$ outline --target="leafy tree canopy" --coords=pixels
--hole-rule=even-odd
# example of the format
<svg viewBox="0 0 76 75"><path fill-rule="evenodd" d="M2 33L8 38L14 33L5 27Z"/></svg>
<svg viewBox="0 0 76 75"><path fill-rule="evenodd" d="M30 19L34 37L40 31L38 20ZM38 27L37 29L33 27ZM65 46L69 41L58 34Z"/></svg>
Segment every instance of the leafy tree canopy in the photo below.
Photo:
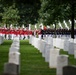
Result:
<svg viewBox="0 0 76 75"><path fill-rule="evenodd" d="M13 6L8 7L4 7L3 10L4 10L2 18L3 22L3 23L8 24L17 24L18 23L18 19L21 17L17 14L19 14L19 12L17 8L15 8L15 4L11 5Z"/></svg>

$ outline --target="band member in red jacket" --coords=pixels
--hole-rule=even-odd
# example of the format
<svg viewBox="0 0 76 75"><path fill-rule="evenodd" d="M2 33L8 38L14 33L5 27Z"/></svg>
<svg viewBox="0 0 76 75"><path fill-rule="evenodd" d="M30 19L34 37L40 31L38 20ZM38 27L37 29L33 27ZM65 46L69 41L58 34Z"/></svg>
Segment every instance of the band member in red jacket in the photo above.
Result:
<svg viewBox="0 0 76 75"><path fill-rule="evenodd" d="M29 39L32 35L32 30L29 30Z"/></svg>
<svg viewBox="0 0 76 75"><path fill-rule="evenodd" d="M0 28L0 36L2 36L2 28Z"/></svg>
<svg viewBox="0 0 76 75"><path fill-rule="evenodd" d="M25 30L24 31L24 35L25 39L28 39L28 33L27 32L29 31Z"/></svg>
<svg viewBox="0 0 76 75"><path fill-rule="evenodd" d="M15 29L15 36L17 36L20 40L20 29L19 27L16 31Z"/></svg>
<svg viewBox="0 0 76 75"><path fill-rule="evenodd" d="M9 39L13 40L15 36L15 32L14 28L10 30L10 34L11 38Z"/></svg>
<svg viewBox="0 0 76 75"><path fill-rule="evenodd" d="M2 30L2 35L5 40L5 36L6 30L4 27Z"/></svg>
<svg viewBox="0 0 76 75"><path fill-rule="evenodd" d="M41 28L38 32L38 36L40 40L41 38Z"/></svg>
<svg viewBox="0 0 76 75"><path fill-rule="evenodd" d="M10 29L8 27L5 34L6 34L6 38L8 41L10 33Z"/></svg>
<svg viewBox="0 0 76 75"><path fill-rule="evenodd" d="M24 38L24 28L21 28L20 31L20 39L23 40Z"/></svg>

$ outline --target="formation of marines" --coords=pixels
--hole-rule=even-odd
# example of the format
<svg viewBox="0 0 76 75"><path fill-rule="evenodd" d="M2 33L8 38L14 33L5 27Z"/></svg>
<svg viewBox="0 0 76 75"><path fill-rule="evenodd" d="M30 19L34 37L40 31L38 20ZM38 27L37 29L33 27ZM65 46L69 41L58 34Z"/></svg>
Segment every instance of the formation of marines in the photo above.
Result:
<svg viewBox="0 0 76 75"><path fill-rule="evenodd" d="M23 28L17 28L19 29L11 28L13 29L9 28L0 28L0 36L3 36L5 40L6 38L8 40L9 39L13 40L15 36L18 36L22 41L25 37L27 39L29 35L30 37L32 34L32 30L30 30L26 29L26 30Z"/></svg>
<svg viewBox="0 0 76 75"><path fill-rule="evenodd" d="M60 29L54 30L56 29L51 29L49 28L48 30L48 28L44 26L44 27L42 30L41 28L39 29L30 30L32 29L29 30L29 28L21 27L13 28L15 27L10 27L8 28L4 27L0 27L0 36L5 37L3 38L9 40L9 39L13 40L15 36L18 36L20 40L27 39L31 37L32 36L38 36L40 38L47 36L51 36L51 37L56 34L58 36L69 35L70 37L71 30L65 29ZM75 32L76 34L76 29Z"/></svg>

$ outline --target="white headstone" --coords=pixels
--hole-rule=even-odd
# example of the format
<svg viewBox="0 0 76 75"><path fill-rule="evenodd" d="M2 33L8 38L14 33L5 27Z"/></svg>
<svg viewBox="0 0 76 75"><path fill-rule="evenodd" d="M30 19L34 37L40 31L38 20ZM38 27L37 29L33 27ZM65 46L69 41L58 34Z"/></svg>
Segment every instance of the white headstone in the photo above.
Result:
<svg viewBox="0 0 76 75"><path fill-rule="evenodd" d="M41 50L39 50L43 53L45 46L46 42L47 41L41 40ZM39 43L38 42L38 44L39 44Z"/></svg>
<svg viewBox="0 0 76 75"><path fill-rule="evenodd" d="M9 52L18 52L19 51L19 47L11 47L9 50Z"/></svg>
<svg viewBox="0 0 76 75"><path fill-rule="evenodd" d="M13 43L12 42L11 47L20 47L19 43Z"/></svg>
<svg viewBox="0 0 76 75"><path fill-rule="evenodd" d="M57 57L59 54L60 49L56 49L56 47L54 50L50 50L50 54L49 63L49 67L52 68L57 68Z"/></svg>
<svg viewBox="0 0 76 75"><path fill-rule="evenodd" d="M45 57L45 53L46 47L47 42L44 42L44 45L42 51L42 57Z"/></svg>
<svg viewBox="0 0 76 75"><path fill-rule="evenodd" d="M75 43L71 42L69 44L69 49L68 53L70 54L74 54L74 44Z"/></svg>
<svg viewBox="0 0 76 75"><path fill-rule="evenodd" d="M19 65L20 61L20 53L18 52L11 52L13 53L9 53L9 63L13 63Z"/></svg>
<svg viewBox="0 0 76 75"><path fill-rule="evenodd" d="M42 51L42 57L45 57L45 52L47 44L45 41L44 46L44 47Z"/></svg>
<svg viewBox="0 0 76 75"><path fill-rule="evenodd" d="M57 74L55 75L63 75L63 67L68 65L68 55L59 55L57 58L57 68L56 72Z"/></svg>
<svg viewBox="0 0 76 75"><path fill-rule="evenodd" d="M65 39L64 44L64 51L69 51L69 43L68 39Z"/></svg>
<svg viewBox="0 0 76 75"><path fill-rule="evenodd" d="M74 57L76 60L76 49L74 52Z"/></svg>
<svg viewBox="0 0 76 75"><path fill-rule="evenodd" d="M51 37L44 37L44 40L49 44L53 45L53 38Z"/></svg>
<svg viewBox="0 0 76 75"><path fill-rule="evenodd" d="M39 39L38 42L38 48L40 51L41 53L42 51L42 49L44 45L42 39Z"/></svg>
<svg viewBox="0 0 76 75"><path fill-rule="evenodd" d="M51 49L53 49L53 46L49 44L46 45L45 56L45 61L48 62L49 62L50 52Z"/></svg>
<svg viewBox="0 0 76 75"><path fill-rule="evenodd" d="M74 45L74 57L76 60L76 42Z"/></svg>

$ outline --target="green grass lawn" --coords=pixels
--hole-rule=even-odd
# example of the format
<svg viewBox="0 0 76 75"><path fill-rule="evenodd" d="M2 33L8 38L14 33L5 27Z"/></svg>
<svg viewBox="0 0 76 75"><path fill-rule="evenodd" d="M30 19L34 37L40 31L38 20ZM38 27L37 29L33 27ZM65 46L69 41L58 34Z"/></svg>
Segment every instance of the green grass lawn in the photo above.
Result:
<svg viewBox="0 0 76 75"><path fill-rule="evenodd" d="M23 41L25 42L21 41L20 54L21 52L21 74L19 75L51 75L49 74L54 75L56 75L56 70L54 69L50 69L48 63L46 63L44 58L43 58L41 53L35 48L28 43L28 41Z"/></svg>
<svg viewBox="0 0 76 75"><path fill-rule="evenodd" d="M56 75L56 69L53 69L49 68L49 63L45 62L45 60L42 56L42 55L37 49L30 45L28 40L21 40L20 43L20 54L21 52L20 59L20 75ZM12 41L10 40L6 41L6 39L2 45L0 45L0 72L2 75L4 67L4 63L8 62L8 54L10 46L12 43ZM75 60L73 55L69 55L69 64L72 65L76 65L76 61L75 63L76 60ZM62 50L61 49L60 54L68 54L68 53Z"/></svg>

